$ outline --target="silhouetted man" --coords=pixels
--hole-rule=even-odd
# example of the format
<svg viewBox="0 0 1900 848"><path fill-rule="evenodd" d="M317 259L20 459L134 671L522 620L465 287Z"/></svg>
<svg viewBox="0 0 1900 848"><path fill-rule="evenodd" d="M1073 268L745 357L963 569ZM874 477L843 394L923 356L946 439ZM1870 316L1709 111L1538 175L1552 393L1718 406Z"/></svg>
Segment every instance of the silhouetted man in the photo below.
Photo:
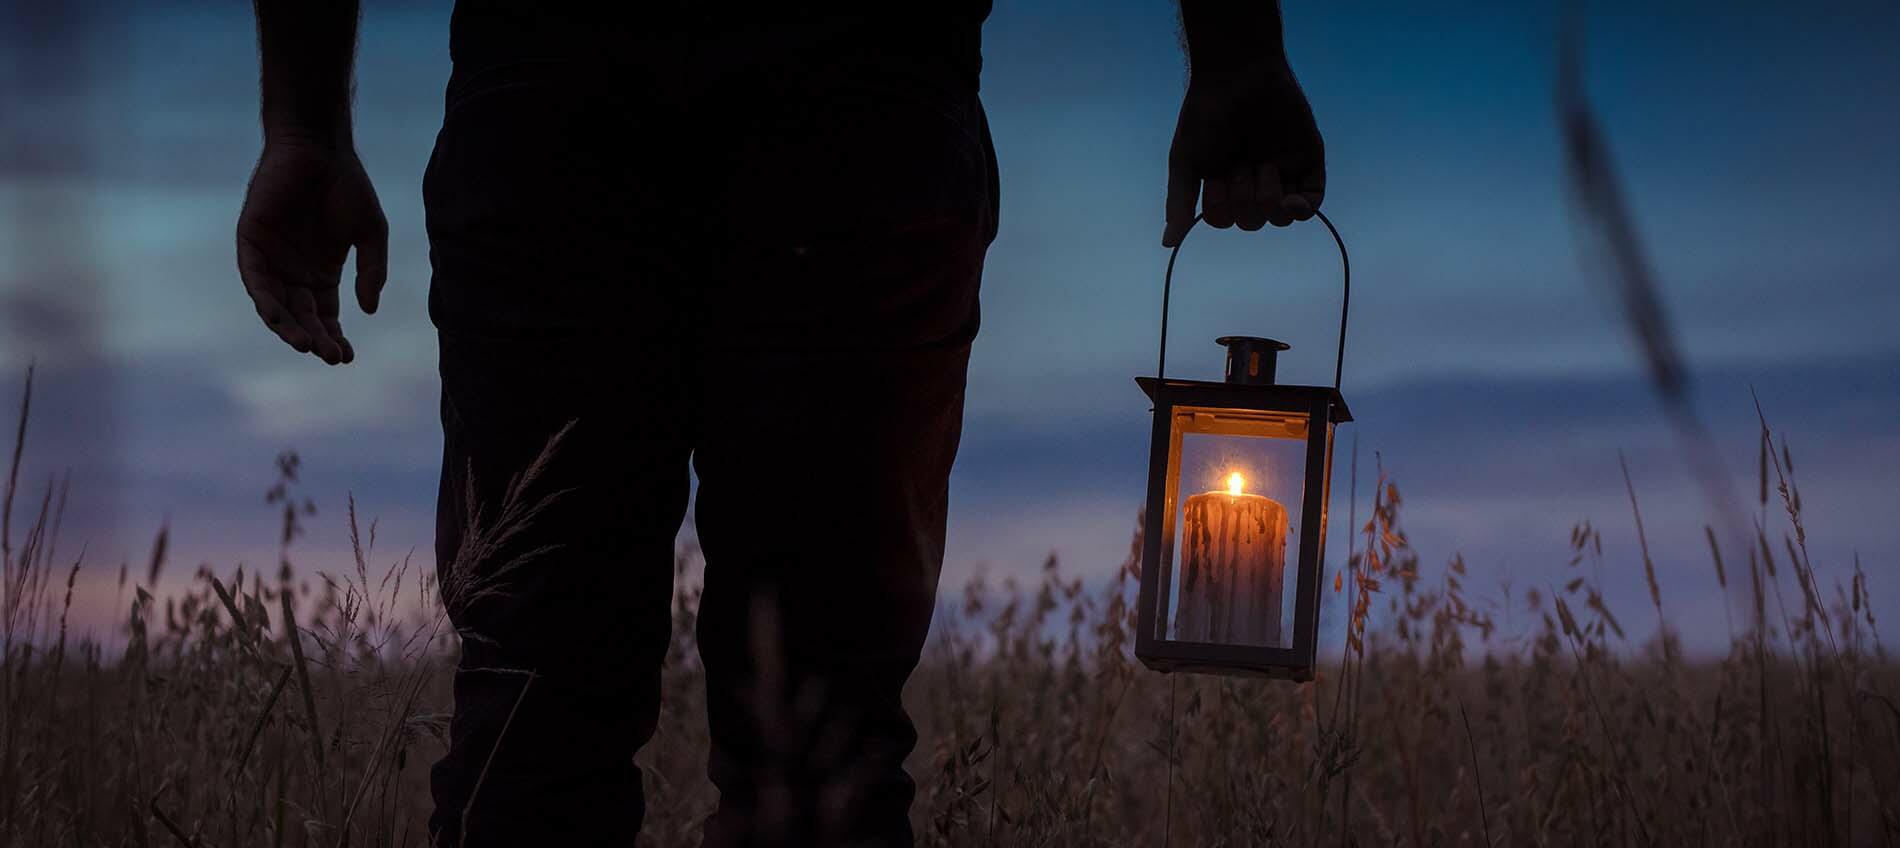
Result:
<svg viewBox="0 0 1900 848"><path fill-rule="evenodd" d="M997 171L978 91L981 28L990 0L853 3L624 3L602 8L544 0L459 0L454 13L444 122L422 185L434 274L428 302L439 336L444 462L438 509L437 570L507 571L499 593L449 610L463 638L449 751L433 770L433 833L446 845L629 845L645 812L635 754L657 726L661 661L669 643L675 536L688 505L689 464L699 477L696 525L707 566L696 636L706 679L717 809L705 824L706 845L910 845L913 783L901 766L917 739L899 697L925 642L944 548L947 482L956 449L984 255L997 230ZM350 98L357 3L339 0L258 0L265 143L238 226L239 271L263 321L291 347L337 365L355 357L338 321L340 276L354 246L358 303L373 314L386 277L387 225L352 144ZM1170 156L1164 245L1177 243L1199 206L1210 224L1253 229L1309 217L1324 193L1323 151L1310 111L1286 63L1275 2L1186 1L1181 12L1193 68ZM570 422L575 422L523 498L554 498L521 529L493 545L511 480Z"/></svg>

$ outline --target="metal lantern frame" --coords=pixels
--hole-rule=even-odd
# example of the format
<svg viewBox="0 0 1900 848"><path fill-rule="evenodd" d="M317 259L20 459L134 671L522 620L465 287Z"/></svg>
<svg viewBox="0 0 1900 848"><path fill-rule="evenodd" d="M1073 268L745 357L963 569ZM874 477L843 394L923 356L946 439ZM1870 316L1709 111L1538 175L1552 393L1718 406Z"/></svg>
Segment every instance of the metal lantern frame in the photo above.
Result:
<svg viewBox="0 0 1900 848"><path fill-rule="evenodd" d="M1186 236L1171 252L1165 277L1157 377L1136 379L1154 404L1142 556L1137 611L1136 656L1147 667L1163 672L1184 671L1256 676L1304 681L1313 679L1317 658L1317 641L1334 429L1353 418L1339 389L1350 300L1350 266L1343 240L1329 218L1317 212L1339 249L1342 263L1343 295L1334 383L1331 387L1275 384L1275 354L1289 346L1271 339L1224 336L1218 341L1229 348L1226 382L1169 379L1165 375L1168 318L1174 265ZM1266 414L1299 418L1306 426L1292 646L1273 647L1173 639L1163 634L1174 578L1182 435L1175 423L1177 409L1232 410L1239 417Z"/></svg>

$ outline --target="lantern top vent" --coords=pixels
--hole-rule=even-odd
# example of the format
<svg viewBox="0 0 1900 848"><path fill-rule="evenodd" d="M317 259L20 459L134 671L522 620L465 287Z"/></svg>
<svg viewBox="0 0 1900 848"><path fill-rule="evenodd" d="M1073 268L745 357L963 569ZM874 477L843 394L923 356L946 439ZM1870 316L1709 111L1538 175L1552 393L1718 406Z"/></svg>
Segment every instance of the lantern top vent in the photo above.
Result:
<svg viewBox="0 0 1900 848"><path fill-rule="evenodd" d="M1247 336L1221 336L1215 342L1227 348L1225 379L1227 383L1245 385L1270 385L1275 384L1278 352L1289 350L1291 346L1284 342L1268 338Z"/></svg>

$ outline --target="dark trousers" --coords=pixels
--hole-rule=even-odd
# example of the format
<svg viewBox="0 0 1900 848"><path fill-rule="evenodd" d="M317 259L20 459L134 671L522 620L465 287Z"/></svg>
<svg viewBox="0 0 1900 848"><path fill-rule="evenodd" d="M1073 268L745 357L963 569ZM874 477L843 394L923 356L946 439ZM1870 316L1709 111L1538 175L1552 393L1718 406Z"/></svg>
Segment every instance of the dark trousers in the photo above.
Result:
<svg viewBox="0 0 1900 848"><path fill-rule="evenodd" d="M439 331L444 451L437 538L438 575L462 644L448 754L434 767L432 833L450 845L631 845L645 812L635 754L657 727L661 662L669 643L675 536L689 505L689 468L699 476L695 526L707 565L696 639L707 679L711 777L720 794L705 845L910 845L913 783L901 766L917 739L899 696L926 639L944 547L947 483L957 444L983 257L996 228L996 168L976 92L912 84L846 56L828 64L770 65L683 82L669 62L619 66L533 61L456 76L424 187L434 275L429 308Z"/></svg>

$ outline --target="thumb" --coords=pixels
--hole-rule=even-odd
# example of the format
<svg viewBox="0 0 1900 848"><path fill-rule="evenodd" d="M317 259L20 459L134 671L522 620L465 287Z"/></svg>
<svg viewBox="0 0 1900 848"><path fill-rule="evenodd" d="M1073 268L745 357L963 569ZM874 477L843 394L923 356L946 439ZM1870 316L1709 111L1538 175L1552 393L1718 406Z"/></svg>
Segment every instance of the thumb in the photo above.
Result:
<svg viewBox="0 0 1900 848"><path fill-rule="evenodd" d="M1177 247L1197 220L1195 211L1200 191L1200 180L1182 163L1170 163L1165 210L1165 222L1162 246L1168 248Z"/></svg>

